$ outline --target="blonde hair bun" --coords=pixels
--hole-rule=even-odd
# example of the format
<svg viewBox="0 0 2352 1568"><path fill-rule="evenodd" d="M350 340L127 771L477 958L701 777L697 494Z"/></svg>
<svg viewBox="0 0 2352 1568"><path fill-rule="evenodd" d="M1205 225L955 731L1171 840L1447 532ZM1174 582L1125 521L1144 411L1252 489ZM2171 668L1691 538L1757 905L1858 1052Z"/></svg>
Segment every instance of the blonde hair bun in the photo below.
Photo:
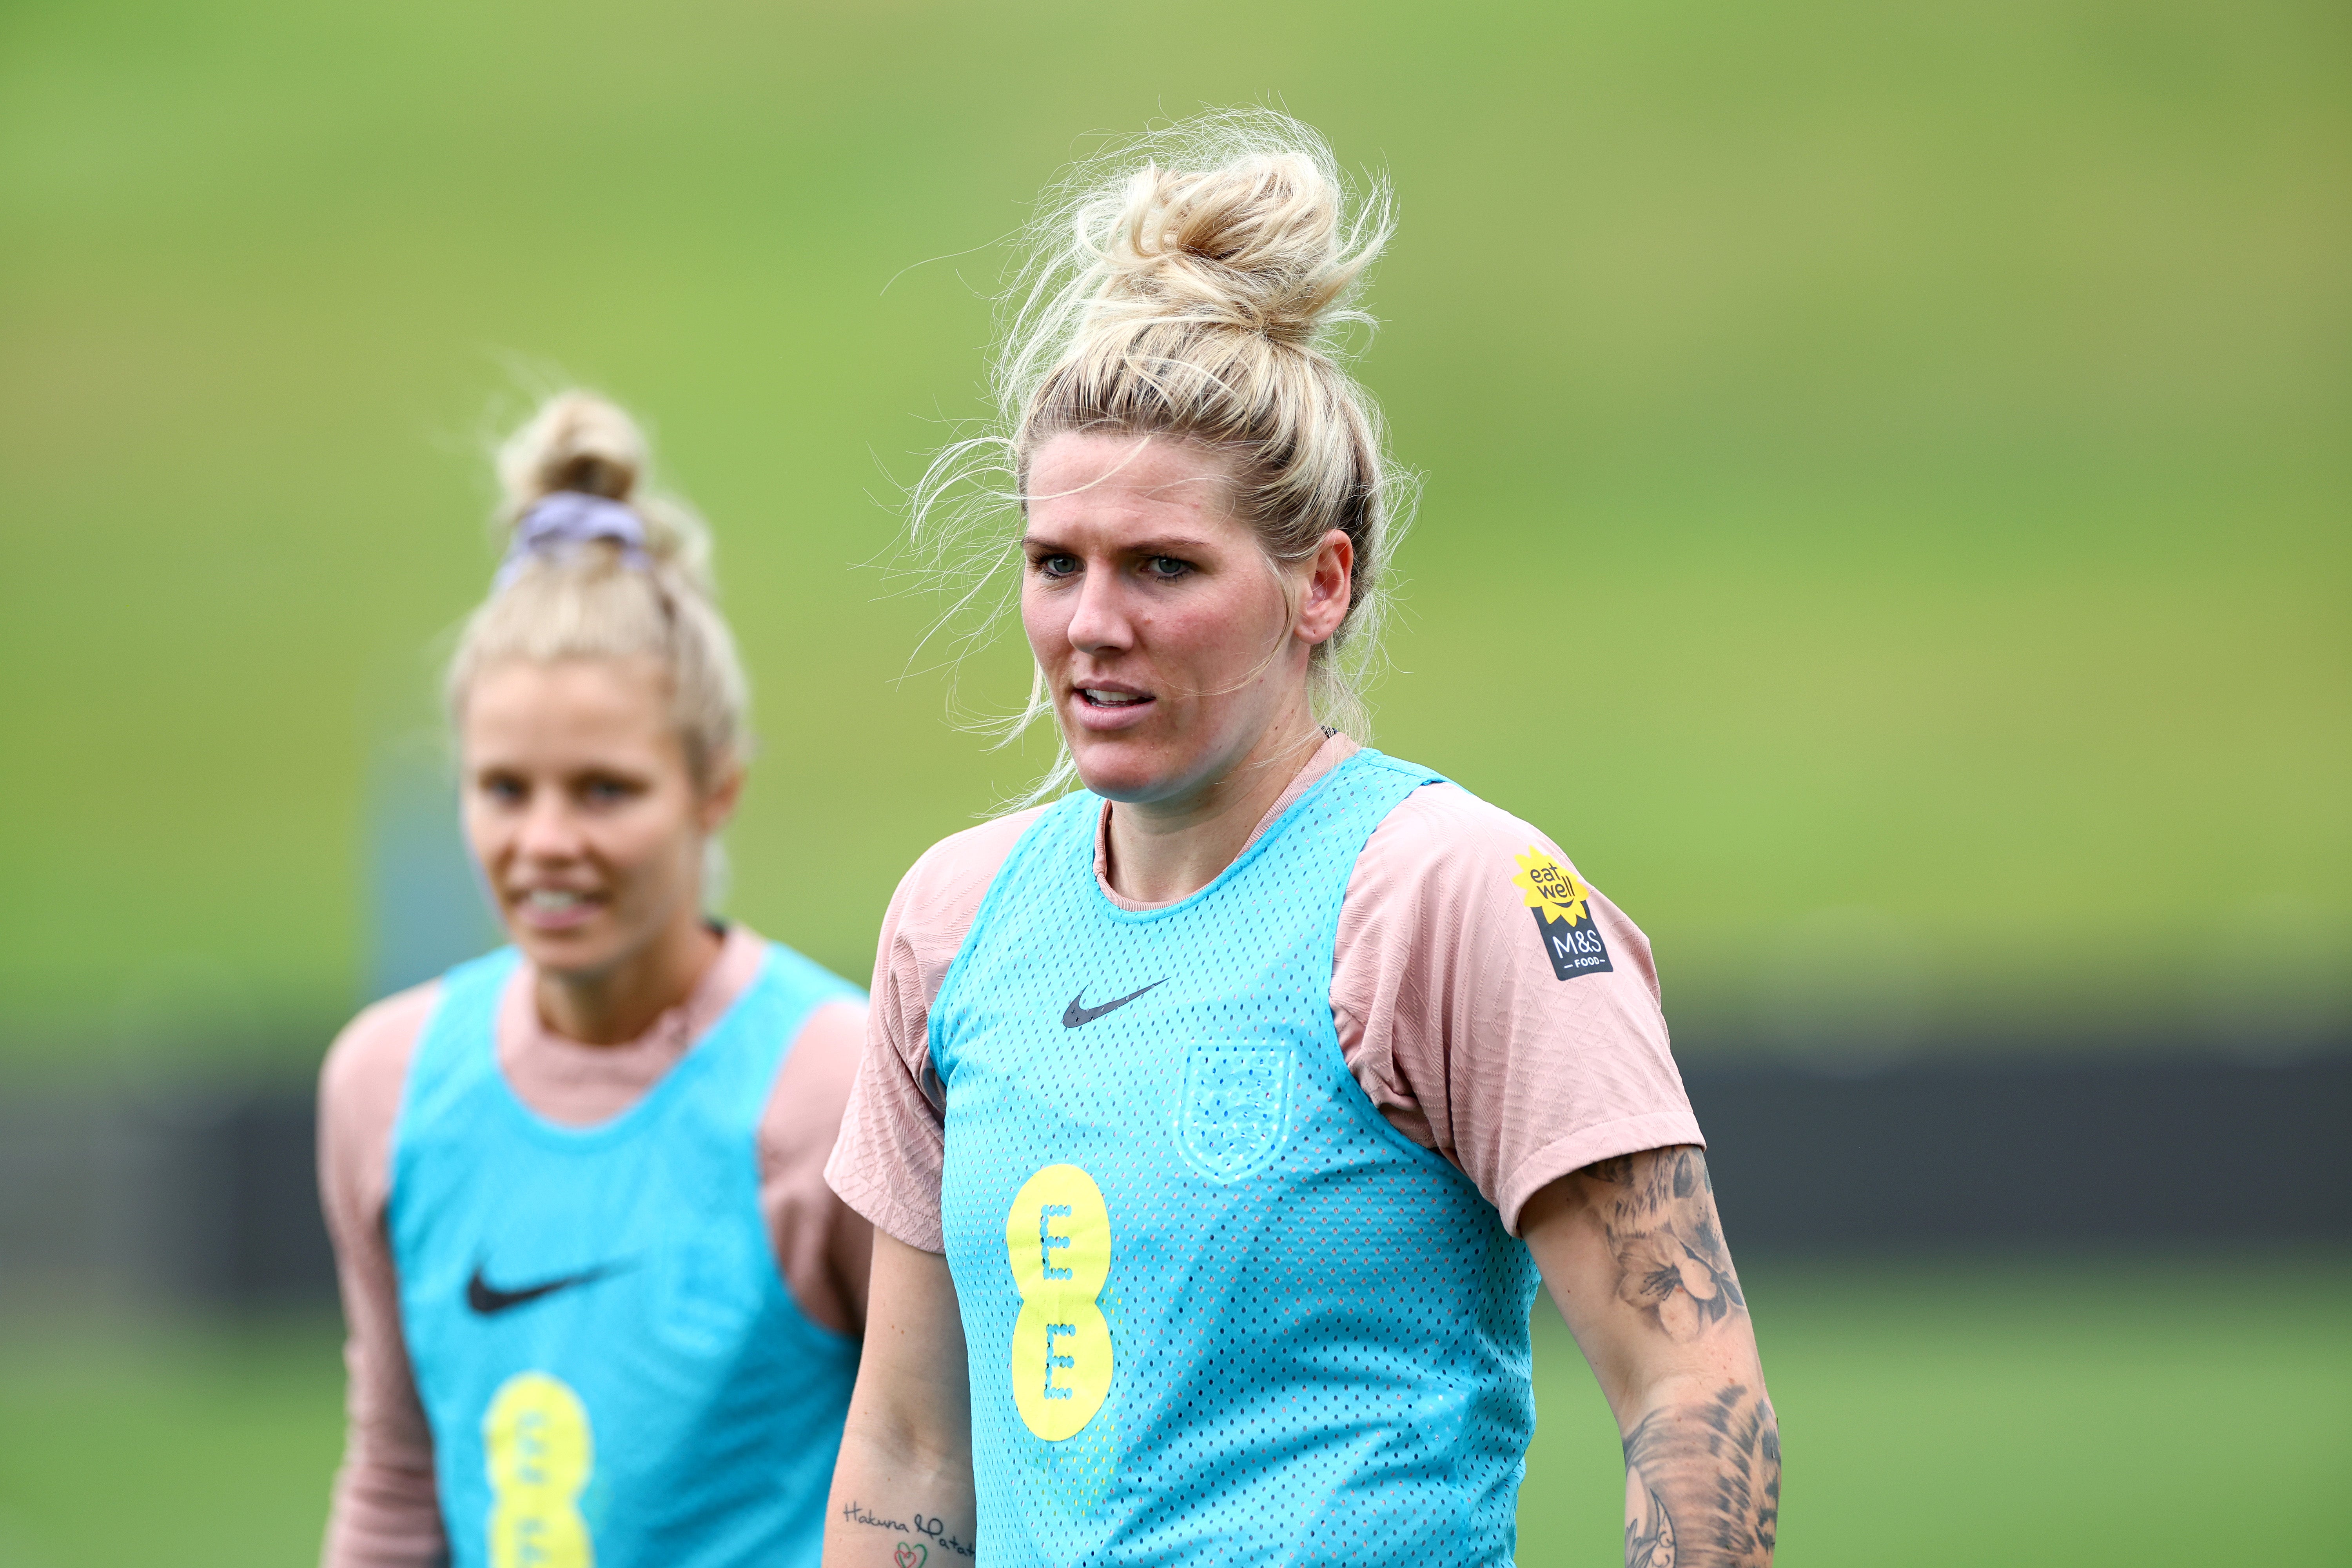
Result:
<svg viewBox="0 0 2352 1568"><path fill-rule="evenodd" d="M645 523L647 552L705 595L711 595L709 530L683 502L650 491L651 447L636 422L620 406L593 393L574 389L548 397L530 419L502 442L495 463L504 499L498 519L509 531L537 502L562 491L584 493L627 505Z"/></svg>
<svg viewBox="0 0 2352 1568"><path fill-rule="evenodd" d="M669 678L672 711L697 777L708 783L723 765L742 760L748 742L748 686L730 629L714 604L709 529L684 501L652 490L650 447L637 423L617 405L586 391L568 390L550 398L497 450L496 468L504 496L495 521L509 544L523 519L550 497L573 491L626 507L643 526L644 550L602 536L588 547L509 550L509 569L466 623L445 680L452 719L462 718L467 693L481 670L507 658L547 663L566 658L646 657L659 663Z"/></svg>
<svg viewBox="0 0 2352 1568"><path fill-rule="evenodd" d="M501 445L496 465L509 510L519 512L547 495L575 490L625 503L635 491L649 460L646 442L634 421L621 408L593 394L574 389L551 397Z"/></svg>
<svg viewBox="0 0 2352 1568"><path fill-rule="evenodd" d="M1392 204L1385 183L1351 190L1327 142L1313 128L1271 109L1222 110L1160 127L1082 162L1045 192L1024 241L1029 255L1012 296L1017 303L1004 327L992 382L999 407L1015 415L1058 366L1090 352L1118 355L1131 352L1154 330L1240 329L1278 346L1332 355L1335 328L1373 320L1352 304L1367 272L1393 233Z"/></svg>
<svg viewBox="0 0 2352 1568"><path fill-rule="evenodd" d="M1372 258L1360 235L1352 247L1342 241L1342 192L1335 176L1307 152L1249 154L1206 172L1186 172L1151 163L1133 174L1116 200L1082 206L1077 216L1078 240L1097 255L1101 284L1082 331L1146 319L1232 326L1286 343L1310 344L1358 283Z"/></svg>

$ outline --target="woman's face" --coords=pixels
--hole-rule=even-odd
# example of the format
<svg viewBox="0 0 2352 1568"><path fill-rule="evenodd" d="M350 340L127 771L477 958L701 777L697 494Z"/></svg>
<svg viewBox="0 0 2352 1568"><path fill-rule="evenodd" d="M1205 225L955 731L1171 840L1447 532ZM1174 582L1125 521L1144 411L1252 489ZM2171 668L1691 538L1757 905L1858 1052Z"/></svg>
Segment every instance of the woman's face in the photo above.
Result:
<svg viewBox="0 0 2352 1568"><path fill-rule="evenodd" d="M1311 726L1306 680L1312 647L1333 634L1346 612L1351 553L1345 534L1333 531L1318 557L1295 568L1273 567L1251 528L1231 510L1231 470L1223 458L1175 439L1069 433L1045 441L1031 463L1022 608L1024 627L1080 775L1089 789L1117 802L1179 802L1224 776L1270 733Z"/></svg>
<svg viewBox="0 0 2352 1568"><path fill-rule="evenodd" d="M582 658L542 663L516 659L494 665L476 677L464 704L460 731L465 830L513 942L544 973L590 974L636 955L681 924L699 921L704 845L730 812L740 784L732 772L712 791L698 790L670 712L666 674L650 659Z"/></svg>

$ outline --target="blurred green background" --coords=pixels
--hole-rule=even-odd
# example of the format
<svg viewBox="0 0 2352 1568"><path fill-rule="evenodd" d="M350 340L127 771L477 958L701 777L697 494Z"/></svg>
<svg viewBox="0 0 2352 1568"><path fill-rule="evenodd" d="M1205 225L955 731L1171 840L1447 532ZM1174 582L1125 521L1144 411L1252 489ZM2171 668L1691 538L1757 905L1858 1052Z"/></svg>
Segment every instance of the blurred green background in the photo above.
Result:
<svg viewBox="0 0 2352 1568"><path fill-rule="evenodd" d="M1405 458L1427 474L1378 736L1543 826L1653 934L1685 1050L1808 1048L1849 1035L1951 1044L2340 1035L2352 1007L2352 639L2347 634L2352 112L2344 9L2294 2L1724 5L1028 6L126 4L21 0L0 12L0 1054L57 1067L104 1049L274 1049L306 1062L367 988L366 783L372 757L429 724L430 644L478 597L490 566L485 447L533 375L569 374L620 395L656 425L667 474L715 520L724 587L753 666L765 751L735 844L738 914L858 976L897 873L1034 766L948 729L946 676L908 657L934 607L888 579L898 486L978 399L998 238L1086 136L1218 102L1278 101L1398 184L1404 226L1370 299L1386 323L1364 363ZM967 707L1009 706L1025 682L1010 640L965 668Z"/></svg>
<svg viewBox="0 0 2352 1568"><path fill-rule="evenodd" d="M934 607L890 578L898 488L979 403L997 240L1087 135L1233 101L1285 105L1399 187L1404 226L1370 300L1386 321L1362 368L1426 478L1378 736L1542 826L1653 934L1683 1053L2315 1047L2352 1028L2351 542L2352 13L2294 0L1922 4L1102 6L190 3L12 0L0 29L0 1084L158 1058L188 1070L301 1074L380 972L382 780L429 755L435 647L487 583L488 441L552 377L599 385L655 425L667 476L714 520L727 599L753 666L764 750L734 848L734 912L858 976L898 872L1037 765L949 728L950 674L908 657ZM1787 1563L2206 1563L2352 1558L2328 1478L2352 1472L2343 1264L2270 1258L1750 1270L1790 1452ZM338 1434L331 1330L309 1321L232 1330L0 1324L0 1568L302 1562L313 1550ZM1607 1422L1571 1349L1546 1329L1525 1562L1610 1562L1620 1489ZM964 708L1010 706L1026 680L1011 640L965 666Z"/></svg>
<svg viewBox="0 0 2352 1568"><path fill-rule="evenodd" d="M2294 1255L2159 1265L2084 1258L2035 1264L1745 1269L1787 1452L1779 1568L1978 1568L1999 1563L2168 1568L2352 1562L2352 1524L2340 1498L2352 1458L2352 1341L2343 1332L2352 1268ZM199 1335L49 1336L37 1350L0 1341L0 1568L239 1568L313 1562L339 1445L337 1349L322 1325ZM1622 1562L1622 1469L1610 1415L1558 1316L1540 1304L1535 1323L1539 1425L1521 1496L1518 1562L1527 1568L1597 1568Z"/></svg>

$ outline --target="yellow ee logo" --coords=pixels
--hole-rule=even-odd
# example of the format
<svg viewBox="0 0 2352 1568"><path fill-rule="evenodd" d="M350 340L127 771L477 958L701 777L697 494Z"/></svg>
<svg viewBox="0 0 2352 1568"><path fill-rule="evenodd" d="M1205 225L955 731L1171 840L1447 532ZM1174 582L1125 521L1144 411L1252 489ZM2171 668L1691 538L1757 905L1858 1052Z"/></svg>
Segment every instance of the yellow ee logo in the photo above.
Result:
<svg viewBox="0 0 2352 1568"><path fill-rule="evenodd" d="M593 1568L593 1549L576 1503L593 1469L593 1436L584 1405L566 1384L547 1373L533 1372L512 1376L498 1389L482 1420L488 1474L494 1499L488 1525L490 1568Z"/></svg>
<svg viewBox="0 0 2352 1568"><path fill-rule="evenodd" d="M1076 1436L1099 1410L1109 1391L1115 1363L1108 1325L1097 1303L1108 1279L1111 1251L1110 1223L1104 1197L1089 1173L1074 1164L1055 1164L1037 1172L1019 1190L1007 1215L1005 1235L1009 1264L1023 1303L1011 1337L1010 1371L1016 1408L1031 1432L1050 1442Z"/></svg>

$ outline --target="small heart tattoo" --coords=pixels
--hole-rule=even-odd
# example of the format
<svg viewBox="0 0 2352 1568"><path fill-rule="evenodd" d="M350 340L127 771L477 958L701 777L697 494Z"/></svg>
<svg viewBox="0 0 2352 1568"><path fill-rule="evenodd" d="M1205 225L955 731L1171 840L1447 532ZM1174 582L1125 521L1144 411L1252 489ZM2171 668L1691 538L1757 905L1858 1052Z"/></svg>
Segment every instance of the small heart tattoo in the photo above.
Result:
<svg viewBox="0 0 2352 1568"><path fill-rule="evenodd" d="M897 1546L895 1553L895 1568L925 1568L928 1557L928 1545L901 1541Z"/></svg>

